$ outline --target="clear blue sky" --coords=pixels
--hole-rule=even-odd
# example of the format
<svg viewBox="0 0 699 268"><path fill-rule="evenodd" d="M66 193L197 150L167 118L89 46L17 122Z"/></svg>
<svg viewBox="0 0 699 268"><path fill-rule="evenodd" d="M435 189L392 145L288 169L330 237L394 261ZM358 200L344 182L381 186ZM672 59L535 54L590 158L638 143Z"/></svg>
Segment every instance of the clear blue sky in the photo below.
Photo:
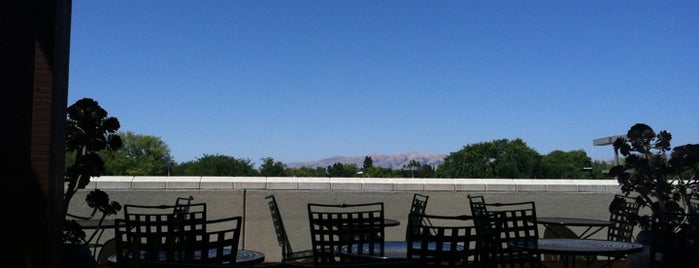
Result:
<svg viewBox="0 0 699 268"><path fill-rule="evenodd" d="M631 125L642 121L657 130L669 130L673 135L673 146L699 142L699 1L292 1L177 1L173 0L117 1L73 0L70 64L69 105L83 97L93 98L121 122L121 130L159 137L168 144L176 162L190 161L207 154L221 154L250 160L258 165L263 156L287 163L332 157L413 152L448 154L474 143L520 138L542 155L555 150L584 150L595 160L613 159L612 147L593 147L592 139L625 133Z"/></svg>

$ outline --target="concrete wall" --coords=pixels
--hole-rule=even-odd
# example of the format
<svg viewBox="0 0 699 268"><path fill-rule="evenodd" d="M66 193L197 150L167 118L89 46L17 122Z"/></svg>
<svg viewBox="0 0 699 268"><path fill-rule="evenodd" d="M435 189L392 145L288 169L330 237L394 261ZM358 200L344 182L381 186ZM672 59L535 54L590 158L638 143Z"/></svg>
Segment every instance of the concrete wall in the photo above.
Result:
<svg viewBox="0 0 699 268"><path fill-rule="evenodd" d="M470 213L467 195L484 195L487 202L535 201L538 216L555 216L609 219L608 206L614 195L620 192L616 180L523 180L501 179L394 179L372 178L284 178L244 177L102 177L93 180L89 188L99 188L108 193L111 199L122 204L174 204L177 197L194 196L194 203L207 202L208 217L213 218L242 215L244 219L244 231L241 240L242 248L265 252L266 261L280 261L281 249L277 244L273 225L265 196L275 194L293 249L310 249L310 238L306 204L311 203L350 203L385 202L385 217L402 221L398 227L387 227L387 240L404 240L408 214L413 194L418 193L429 196L427 214L460 215ZM89 215L89 208L81 201L90 189L86 189L72 200L71 214ZM604 238L607 234L601 231L595 238Z"/></svg>

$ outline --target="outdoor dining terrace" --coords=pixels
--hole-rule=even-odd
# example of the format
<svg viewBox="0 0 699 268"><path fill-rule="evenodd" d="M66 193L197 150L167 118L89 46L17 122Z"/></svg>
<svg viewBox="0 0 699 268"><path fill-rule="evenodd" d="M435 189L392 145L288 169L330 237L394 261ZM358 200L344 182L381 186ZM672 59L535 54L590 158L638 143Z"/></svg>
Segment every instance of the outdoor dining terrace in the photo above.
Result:
<svg viewBox="0 0 699 268"><path fill-rule="evenodd" d="M398 220L399 225L385 228L385 241L405 241L411 202L415 193L430 197L424 213L438 215L472 215L468 195L481 195L489 202L503 203L533 201L536 205L536 212L538 217L561 217L608 220L610 202L620 191L617 182L613 180L456 179L396 179L374 178L300 178L278 177L104 177L95 178L76 198L81 199L91 189L97 188L109 193L110 199L123 204L155 205L170 204L179 197L191 196L194 203L207 203L208 218L222 218L234 215L243 217L239 248L263 253L266 263L281 262L282 251L278 243L266 196L274 195L284 222L289 241L295 250L311 249L311 239L307 209L308 203L345 204L379 202L384 204L385 218ZM74 202L70 210L70 214L89 215L90 209L82 202ZM601 231L589 237L595 239L606 239L607 231ZM115 233L107 228L101 240L109 239ZM123 211L109 219L124 218ZM543 235L545 231L543 226L539 226L539 233ZM614 265L623 267L623 261ZM575 226L570 228L574 231L578 231Z"/></svg>

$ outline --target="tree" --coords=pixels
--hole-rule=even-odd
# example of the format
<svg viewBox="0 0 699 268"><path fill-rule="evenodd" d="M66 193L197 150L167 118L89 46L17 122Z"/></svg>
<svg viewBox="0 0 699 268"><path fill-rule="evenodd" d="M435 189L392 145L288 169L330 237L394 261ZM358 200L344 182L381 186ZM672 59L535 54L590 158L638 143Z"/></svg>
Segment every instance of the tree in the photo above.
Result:
<svg viewBox="0 0 699 268"><path fill-rule="evenodd" d="M416 176L420 177L421 178L432 178L435 176L435 172L434 168L426 163L424 164L422 164L417 171Z"/></svg>
<svg viewBox="0 0 699 268"><path fill-rule="evenodd" d="M408 164L403 166L404 167L400 170L400 174L402 177L413 178L429 178L434 177L434 168L427 164L423 164L419 161L415 160L410 160Z"/></svg>
<svg viewBox="0 0 699 268"><path fill-rule="evenodd" d="M358 169L357 165L353 163L348 164L346 163L341 163L337 162L332 165L333 166L328 166L327 169L327 173L329 177L353 177L357 175Z"/></svg>
<svg viewBox="0 0 699 268"><path fill-rule="evenodd" d="M421 166L420 162L415 160L410 160L408 164L403 166L402 170L403 172L403 177L415 178L416 169L417 171Z"/></svg>
<svg viewBox="0 0 699 268"><path fill-rule="evenodd" d="M368 177L377 178L388 178L401 177L401 171L383 167L378 166L374 166L364 170L364 174Z"/></svg>
<svg viewBox="0 0 699 268"><path fill-rule="evenodd" d="M591 165L592 169L591 174L591 179L609 179L611 176L608 174L610 169L614 166L615 166L615 162L613 161L604 161L594 160Z"/></svg>
<svg viewBox="0 0 699 268"><path fill-rule="evenodd" d="M265 157L267 158L262 158L263 163L260 167L260 175L268 177L275 176L279 177L288 175L287 174L286 169L286 165L281 162L276 162L270 157Z"/></svg>
<svg viewBox="0 0 699 268"><path fill-rule="evenodd" d="M366 170L373 167L373 159L369 156L365 156L363 163L363 170Z"/></svg>
<svg viewBox="0 0 699 268"><path fill-rule="evenodd" d="M520 139L511 140L503 139L488 142L478 143L465 146L461 150L451 153L446 157L444 162L437 171L437 177L456 178L532 178L541 177L540 165L541 157L536 151L526 145L526 143Z"/></svg>
<svg viewBox="0 0 699 268"><path fill-rule="evenodd" d="M545 178L558 179L582 179L591 178L592 166L591 158L587 156L586 152L582 150L578 150L566 152L560 150L556 150L542 157L541 164L543 176ZM585 168L590 168L590 170L584 169Z"/></svg>
<svg viewBox="0 0 699 268"><path fill-rule="evenodd" d="M136 176L151 175L168 175L168 168L174 161L171 155L168 145L158 137L153 136L136 134L132 132L127 132L118 134L122 137L123 145L119 150L101 152L102 157L105 159L106 163L105 167L107 175L132 175Z"/></svg>
<svg viewBox="0 0 699 268"><path fill-rule="evenodd" d="M221 155L210 155L204 154L203 157L177 165L176 169L178 174L181 174L187 176L255 176L259 175L258 171L254 168L250 161L246 159L237 159L231 156Z"/></svg>
<svg viewBox="0 0 699 268"><path fill-rule="evenodd" d="M300 177L327 177L326 170L325 168L321 167L312 168L310 167L303 166L295 169L293 168L287 169L287 173L289 176Z"/></svg>

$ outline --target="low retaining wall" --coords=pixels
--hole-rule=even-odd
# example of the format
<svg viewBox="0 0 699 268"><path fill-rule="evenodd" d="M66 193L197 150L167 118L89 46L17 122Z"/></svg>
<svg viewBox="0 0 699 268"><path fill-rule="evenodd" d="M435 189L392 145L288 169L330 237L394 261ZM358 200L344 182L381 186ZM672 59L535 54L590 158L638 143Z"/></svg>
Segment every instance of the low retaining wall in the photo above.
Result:
<svg viewBox="0 0 699 268"><path fill-rule="evenodd" d="M208 177L204 176L178 177L161 177L107 176L93 178L87 188L114 189L157 189L180 190L186 189L215 190L257 189L264 190L310 190L357 191L470 191L493 192L560 192L607 193L619 191L619 184L614 180L564 180L542 179L421 179L395 178L346 178L288 177Z"/></svg>
<svg viewBox="0 0 699 268"><path fill-rule="evenodd" d="M88 215L92 212L82 200L90 189L98 188L110 194L110 199L124 204L174 204L177 197L193 196L195 203L203 202L207 204L208 217L213 218L240 215L244 216L244 232L241 238L242 248L265 252L267 262L280 261L281 250L277 243L273 225L265 196L275 194L293 249L310 249L310 235L307 216L307 203L350 203L385 202L385 217L402 221L399 226L386 228L386 240L404 240L408 213L413 194L418 193L429 196L427 214L461 215L470 213L467 195L483 195L487 202L502 202L535 201L538 215L605 219L609 217L608 206L614 195L620 192L618 184L615 180L541 180L519 179L439 179L325 178L261 177L106 177L93 178L87 189L81 190L71 203L70 213L80 215ZM595 238L604 238L607 233L601 232ZM120 214L113 217L124 217ZM106 236L114 236L108 232Z"/></svg>

